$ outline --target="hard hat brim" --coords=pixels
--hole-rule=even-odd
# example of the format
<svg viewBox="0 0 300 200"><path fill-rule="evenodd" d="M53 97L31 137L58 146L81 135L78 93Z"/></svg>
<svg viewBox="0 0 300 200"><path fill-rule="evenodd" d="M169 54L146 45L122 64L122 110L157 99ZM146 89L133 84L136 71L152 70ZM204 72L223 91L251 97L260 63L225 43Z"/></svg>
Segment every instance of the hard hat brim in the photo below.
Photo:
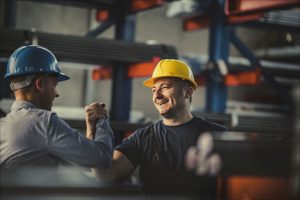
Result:
<svg viewBox="0 0 300 200"><path fill-rule="evenodd" d="M65 81L70 79L71 78L67 75L63 73L60 73L57 77L57 81L60 82Z"/></svg>
<svg viewBox="0 0 300 200"><path fill-rule="evenodd" d="M160 77L150 78L144 81L143 84L146 87L152 88L154 84L154 83L157 79L164 78L177 78L188 81L190 84L191 82L191 85L194 91L195 89L196 91L197 85L197 83L193 81L185 79L180 78L182 77L166 76L162 76Z"/></svg>

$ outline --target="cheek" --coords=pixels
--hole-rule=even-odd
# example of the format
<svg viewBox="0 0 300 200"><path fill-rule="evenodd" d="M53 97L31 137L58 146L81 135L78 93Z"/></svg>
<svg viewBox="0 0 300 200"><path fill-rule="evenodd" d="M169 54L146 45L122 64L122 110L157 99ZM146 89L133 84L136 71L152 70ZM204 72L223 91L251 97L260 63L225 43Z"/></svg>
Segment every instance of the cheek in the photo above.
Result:
<svg viewBox="0 0 300 200"><path fill-rule="evenodd" d="M180 102L180 98L182 98L183 97L179 94L178 93L174 93L170 98L170 99L172 103L173 104L177 104L179 100Z"/></svg>

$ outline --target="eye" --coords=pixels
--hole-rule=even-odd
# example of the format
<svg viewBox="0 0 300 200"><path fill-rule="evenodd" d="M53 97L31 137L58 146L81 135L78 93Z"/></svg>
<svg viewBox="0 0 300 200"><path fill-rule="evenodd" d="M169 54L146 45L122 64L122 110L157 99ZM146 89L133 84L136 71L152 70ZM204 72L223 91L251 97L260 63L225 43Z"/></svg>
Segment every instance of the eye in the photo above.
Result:
<svg viewBox="0 0 300 200"><path fill-rule="evenodd" d="M162 89L167 89L171 88L167 85L164 85L163 87L162 85Z"/></svg>
<svg viewBox="0 0 300 200"><path fill-rule="evenodd" d="M156 91L156 89L152 89L152 93L155 93Z"/></svg>

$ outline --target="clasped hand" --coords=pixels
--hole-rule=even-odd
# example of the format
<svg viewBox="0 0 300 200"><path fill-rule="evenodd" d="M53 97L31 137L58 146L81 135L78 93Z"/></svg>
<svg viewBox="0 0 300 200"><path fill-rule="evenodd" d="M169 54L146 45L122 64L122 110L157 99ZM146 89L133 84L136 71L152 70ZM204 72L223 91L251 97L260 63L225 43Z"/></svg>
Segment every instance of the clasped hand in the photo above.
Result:
<svg viewBox="0 0 300 200"><path fill-rule="evenodd" d="M96 128L96 124L99 118L108 118L107 111L105 108L105 104L96 102L95 102L86 106L85 109L86 121L87 131L86 136L91 139L92 138L94 137L94 133Z"/></svg>

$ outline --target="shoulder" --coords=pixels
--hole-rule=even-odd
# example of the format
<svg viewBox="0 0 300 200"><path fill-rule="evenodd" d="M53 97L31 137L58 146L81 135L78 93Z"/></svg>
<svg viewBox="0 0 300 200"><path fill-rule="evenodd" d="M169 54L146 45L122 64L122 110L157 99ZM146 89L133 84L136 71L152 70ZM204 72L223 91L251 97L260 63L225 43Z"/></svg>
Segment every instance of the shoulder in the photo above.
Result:
<svg viewBox="0 0 300 200"><path fill-rule="evenodd" d="M39 117L38 118L46 120L47 122L51 122L50 121L58 119L58 117L56 113L51 111L40 109L32 109L29 111L35 115L35 117Z"/></svg>
<svg viewBox="0 0 300 200"><path fill-rule="evenodd" d="M38 123L42 123L43 124L47 127L49 128L58 127L68 127L67 123L59 117L58 116L55 112L47 110L40 109L36 108L38 109L32 109L28 112L32 113L33 117L36 119L37 119Z"/></svg>
<svg viewBox="0 0 300 200"><path fill-rule="evenodd" d="M207 128L208 130L213 131L227 131L227 128L222 125L208 120L195 116L194 117L195 123L196 123Z"/></svg>
<svg viewBox="0 0 300 200"><path fill-rule="evenodd" d="M153 129L154 124L150 124L150 125L145 126L147 127L140 128L135 131L134 132L130 137L140 137L138 138L147 137L151 132L152 127Z"/></svg>
<svg viewBox="0 0 300 200"><path fill-rule="evenodd" d="M144 140L142 139L146 139L150 136L153 129L158 130L160 129L162 121L161 120L157 122L146 126L147 127L140 128L135 131L129 138L131 137L138 138Z"/></svg>

